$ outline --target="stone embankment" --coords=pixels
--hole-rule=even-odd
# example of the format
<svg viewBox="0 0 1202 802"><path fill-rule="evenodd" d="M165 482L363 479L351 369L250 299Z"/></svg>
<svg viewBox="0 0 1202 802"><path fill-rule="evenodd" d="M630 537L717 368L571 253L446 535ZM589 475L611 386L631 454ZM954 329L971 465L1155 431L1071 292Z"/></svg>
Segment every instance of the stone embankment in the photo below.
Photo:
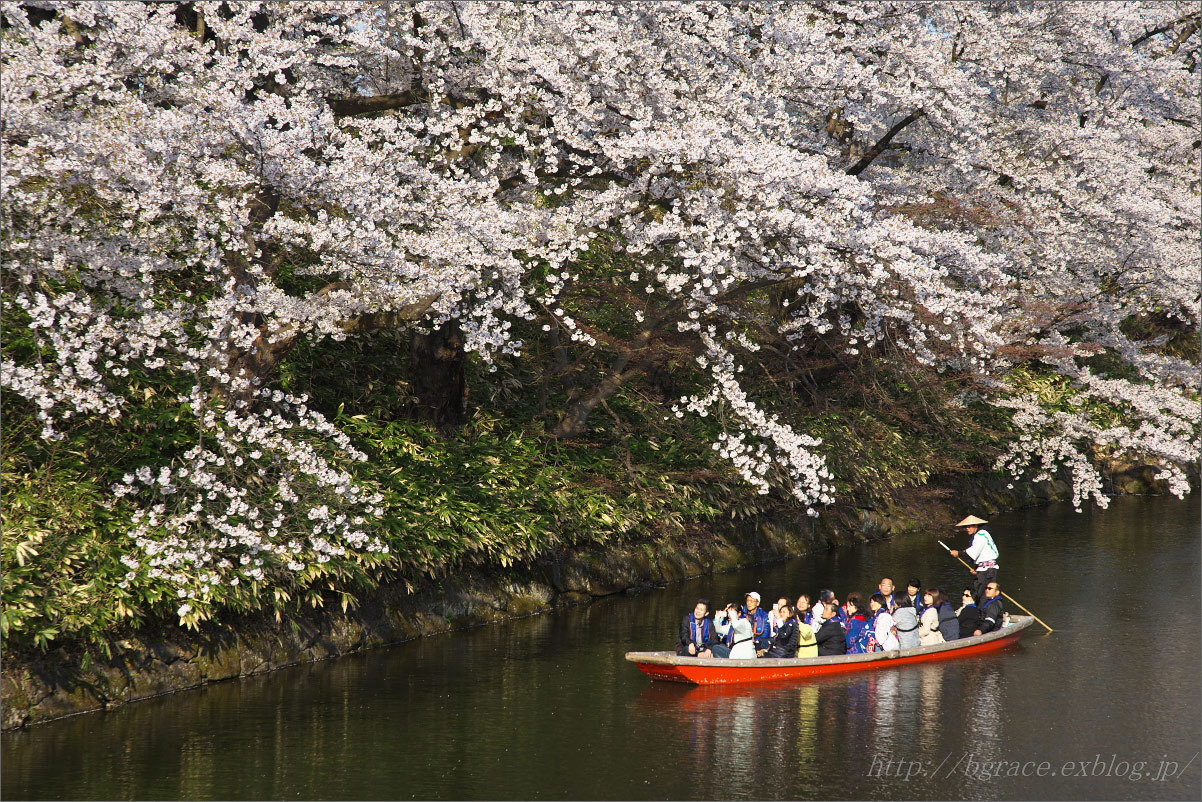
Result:
<svg viewBox="0 0 1202 802"><path fill-rule="evenodd" d="M889 505L869 510L834 509L818 519L762 517L698 531L678 541L626 544L571 553L549 553L531 565L494 572L465 572L409 592L398 584L381 587L360 605L344 612L336 605L280 621L268 616L231 618L193 633L168 625L111 644L111 659L76 655L65 648L38 655L5 655L0 686L0 724L9 729L304 663L332 658L425 636L538 613L616 593L634 592L703 575L801 555L817 550L887 538L906 532L945 530L964 509L983 515L1068 497L1068 484L1059 480L1011 488L1005 480L992 477L900 492ZM1151 478L1155 470L1144 466L1117 466L1108 478L1117 493L1164 492Z"/></svg>

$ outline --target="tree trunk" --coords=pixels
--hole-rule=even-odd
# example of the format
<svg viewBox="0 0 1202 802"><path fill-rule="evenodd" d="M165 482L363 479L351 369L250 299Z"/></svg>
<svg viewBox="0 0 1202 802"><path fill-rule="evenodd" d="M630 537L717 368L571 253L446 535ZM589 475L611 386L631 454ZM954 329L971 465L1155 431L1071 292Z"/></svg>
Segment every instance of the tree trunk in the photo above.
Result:
<svg viewBox="0 0 1202 802"><path fill-rule="evenodd" d="M300 336L295 325L290 324L278 329L270 330L266 328L247 351L235 355L231 360L231 372L248 380L252 384L246 389L236 394L223 389L228 398L253 403L255 389L272 381L280 363L297 343ZM385 329L392 329L410 325L424 316L439 296L431 295L392 311L371 313L349 318L341 322L340 328L347 336L355 336ZM345 283L335 282L320 290L316 295L321 296L349 288Z"/></svg>
<svg viewBox="0 0 1202 802"><path fill-rule="evenodd" d="M605 377L593 391L571 405L567 413L551 431L552 436L559 438L570 438L580 436L586 432L588 419L594 409L621 388L627 380L645 369L647 360L641 357L637 359L635 357L649 346L656 330L655 323L650 323L648 327L642 330L631 347L622 351L617 357Z"/></svg>
<svg viewBox="0 0 1202 802"><path fill-rule="evenodd" d="M568 347L562 344L560 339L558 321L552 319L549 340L556 367L557 374L561 379L565 392L571 395L577 386L570 361Z"/></svg>
<svg viewBox="0 0 1202 802"><path fill-rule="evenodd" d="M433 422L437 426L461 426L466 420L466 395L464 337L457 321L449 321L428 334L414 333L411 344L413 367L412 386L417 396L416 417Z"/></svg>
<svg viewBox="0 0 1202 802"><path fill-rule="evenodd" d="M621 388L629 378L642 370L642 366L637 364L633 367L627 368L630 358L629 353L619 357L604 380L588 395L572 405L569 410L550 433L557 438L570 438L580 436L586 432L588 419L594 409Z"/></svg>

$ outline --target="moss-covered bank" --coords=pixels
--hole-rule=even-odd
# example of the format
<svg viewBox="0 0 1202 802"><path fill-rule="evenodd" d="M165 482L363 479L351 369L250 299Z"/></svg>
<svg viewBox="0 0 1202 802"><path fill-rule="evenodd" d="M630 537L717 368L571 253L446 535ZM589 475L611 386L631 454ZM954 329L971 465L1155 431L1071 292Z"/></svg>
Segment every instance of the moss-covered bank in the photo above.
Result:
<svg viewBox="0 0 1202 802"><path fill-rule="evenodd" d="M986 514L1068 497L1070 487L1061 480L1011 487L1004 477L975 477L895 493L890 502L872 509L835 509L820 518L762 516L752 520L709 527L675 539L629 544L616 548L547 553L528 564L504 570L464 572L410 591L398 584L385 585L359 606L343 612L335 605L277 621L274 616L243 616L193 632L169 626L141 631L137 637L111 642L112 658L99 660L64 647L45 653L5 654L2 681L2 725L9 729L101 709L216 682L344 655L420 637L542 612L612 594L650 588L690 578L841 546L949 525L966 508ZM1117 493L1164 492L1151 477L1155 469L1137 465L1115 465L1108 478Z"/></svg>

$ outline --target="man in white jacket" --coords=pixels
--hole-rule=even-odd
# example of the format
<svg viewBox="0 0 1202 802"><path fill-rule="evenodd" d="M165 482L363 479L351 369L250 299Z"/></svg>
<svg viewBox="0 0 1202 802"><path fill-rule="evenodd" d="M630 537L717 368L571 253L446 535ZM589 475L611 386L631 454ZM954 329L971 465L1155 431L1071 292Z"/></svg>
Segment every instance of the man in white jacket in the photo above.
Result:
<svg viewBox="0 0 1202 802"><path fill-rule="evenodd" d="M986 586L997 580L999 551L990 533L980 526L988 522L970 514L955 526L965 528L972 541L965 553L977 566L973 571L975 578L974 593L978 606L984 602ZM958 557L960 552L956 550L949 551L953 557Z"/></svg>

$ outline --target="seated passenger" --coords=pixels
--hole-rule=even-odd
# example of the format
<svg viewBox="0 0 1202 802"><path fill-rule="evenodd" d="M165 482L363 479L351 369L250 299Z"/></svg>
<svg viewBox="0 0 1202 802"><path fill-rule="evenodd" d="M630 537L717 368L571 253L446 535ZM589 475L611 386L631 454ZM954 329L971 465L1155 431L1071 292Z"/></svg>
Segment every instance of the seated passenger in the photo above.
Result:
<svg viewBox="0 0 1202 802"><path fill-rule="evenodd" d="M973 637L979 629L980 623L980 612L975 603L973 592L971 588L965 588L962 596L963 602L962 607L956 612L959 624L959 638Z"/></svg>
<svg viewBox="0 0 1202 802"><path fill-rule="evenodd" d="M779 611L783 607L788 607L788 599L785 597L780 597L774 605L772 609L769 613L769 620L770 632L772 636L776 635L779 628L785 619L781 615Z"/></svg>
<svg viewBox="0 0 1202 802"><path fill-rule="evenodd" d="M822 589L818 595L818 603L815 608L812 624L816 632L832 610L831 606L833 603L833 616L846 629L846 615L840 606L837 597L831 589Z"/></svg>
<svg viewBox="0 0 1202 802"><path fill-rule="evenodd" d="M929 589L923 595L923 608L919 620L919 633L921 646L927 646L936 645L944 642L944 638L939 628L940 621L939 616L938 599L939 591L935 589Z"/></svg>
<svg viewBox="0 0 1202 802"><path fill-rule="evenodd" d="M846 640L848 654L861 654L866 653L868 649L870 630L868 626L869 617L867 608L863 603L860 593L853 592L848 595L848 599L845 609L847 613Z"/></svg>
<svg viewBox="0 0 1202 802"><path fill-rule="evenodd" d="M800 658L813 657L818 656L818 649L814 631L812 626L800 620L795 608L794 613L794 620L798 622L799 644L796 656Z"/></svg>
<svg viewBox="0 0 1202 802"><path fill-rule="evenodd" d="M771 639L770 623L767 612L760 607L761 597L759 593L754 590L745 595L744 613L752 625L755 647L758 656L762 656L770 645Z"/></svg>
<svg viewBox="0 0 1202 802"><path fill-rule="evenodd" d="M715 640L713 626L708 616L708 600L701 599L697 601L694 611L684 616L681 623L676 653L683 656L713 657L711 648Z"/></svg>
<svg viewBox="0 0 1202 802"><path fill-rule="evenodd" d="M932 589L931 593L935 600L939 618L939 628L945 642L953 641L960 637L959 623L955 611L946 594L937 589Z"/></svg>
<svg viewBox="0 0 1202 802"><path fill-rule="evenodd" d="M925 595L922 591L922 584L920 579L915 578L908 580L906 594L915 610L916 615L920 617L925 608Z"/></svg>
<svg viewBox="0 0 1202 802"><path fill-rule="evenodd" d="M715 626L718 632L723 638L724 643L716 645L713 649L715 656L733 659L749 659L756 658L752 623L743 614L739 606L732 602L715 617Z"/></svg>
<svg viewBox="0 0 1202 802"><path fill-rule="evenodd" d="M841 655L846 653L845 629L838 619L837 614L837 604L832 601L826 604L823 616L823 622L815 634L819 656Z"/></svg>
<svg viewBox="0 0 1202 802"><path fill-rule="evenodd" d="M869 604L873 614L870 624L872 628L875 642L874 651L897 650L899 646L894 619L886 607L887 601L884 594L878 592L872 595Z"/></svg>
<svg viewBox="0 0 1202 802"><path fill-rule="evenodd" d="M896 608L892 613L900 650L920 647L921 643L917 611L909 597L902 595L898 597Z"/></svg>
<svg viewBox="0 0 1202 802"><path fill-rule="evenodd" d="M892 577L883 577L878 586L878 591L884 600L883 605L886 609L886 611L891 613L896 606L897 600L894 590L894 583Z"/></svg>
<svg viewBox="0 0 1202 802"><path fill-rule="evenodd" d="M799 622L808 625L813 625L813 607L811 597L807 594L801 594L798 598L794 613Z"/></svg>
<svg viewBox="0 0 1202 802"><path fill-rule="evenodd" d="M984 592L984 600L980 608L980 622L973 634L978 635L989 633L1003 627L1004 614L1003 603L999 586L996 581L990 581L986 586Z"/></svg>
<svg viewBox="0 0 1202 802"><path fill-rule="evenodd" d="M794 658L797 653L799 642L799 631L797 623L791 609L786 602L777 608L778 618L780 622L771 644L765 656L769 658Z"/></svg>

